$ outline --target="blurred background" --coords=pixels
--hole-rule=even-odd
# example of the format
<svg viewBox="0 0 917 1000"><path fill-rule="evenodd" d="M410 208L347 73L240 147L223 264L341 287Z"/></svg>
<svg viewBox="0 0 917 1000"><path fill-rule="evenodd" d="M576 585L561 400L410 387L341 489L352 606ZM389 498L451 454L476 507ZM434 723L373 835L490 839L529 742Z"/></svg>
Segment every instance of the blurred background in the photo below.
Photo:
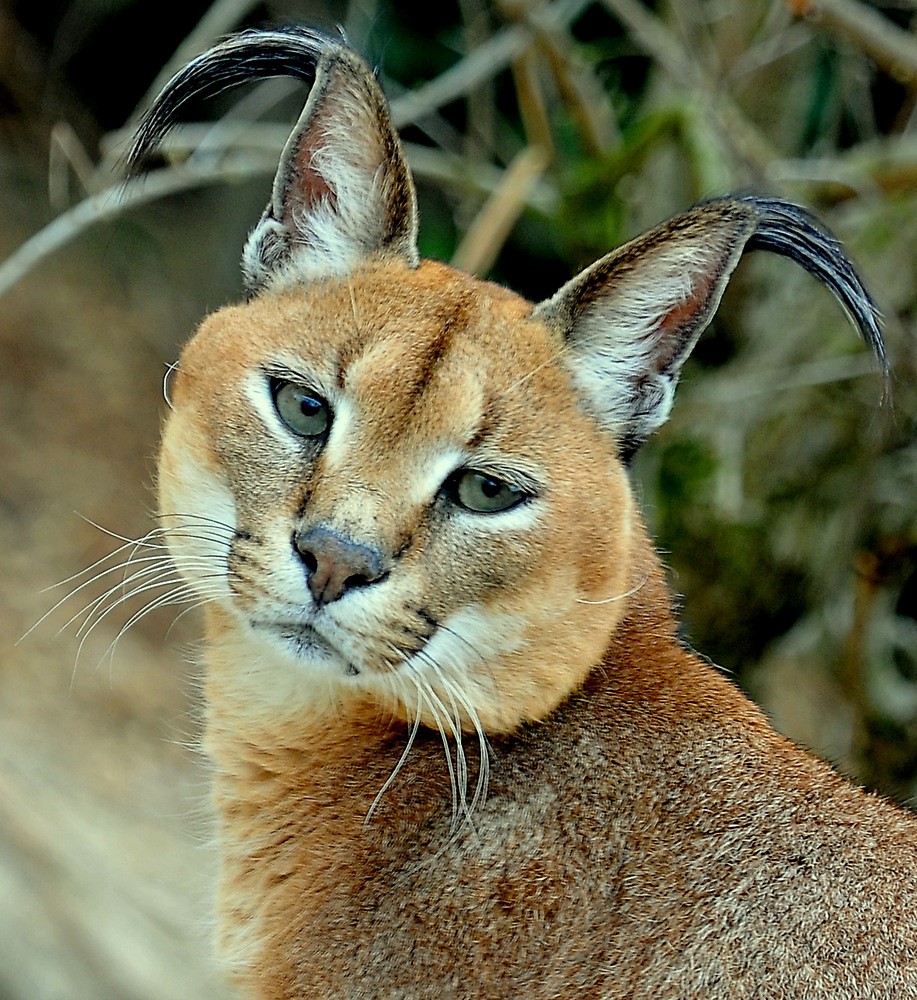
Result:
<svg viewBox="0 0 917 1000"><path fill-rule="evenodd" d="M883 311L894 372L894 407L885 406L874 366L832 297L790 262L760 254L746 259L684 375L673 418L637 458L635 484L682 601L685 636L761 702L778 727L861 782L907 803L917 795L917 362L914 325L917 302L917 3L853 0L590 0L445 0L429 3L203 0L0 0L0 874L0 1000L214 998L227 995L210 967L207 928L211 876L204 763L195 752L198 719L194 618L154 604L165 589L122 603L120 554L74 577L151 526L152 476L166 367L201 316L241 294L237 259L246 234L264 206L277 156L306 93L287 81L242 88L192 108L144 184L127 186L114 200L125 136L162 79L223 33L245 26L298 22L338 30L377 65L417 176L422 212L421 250L540 298L614 246L704 197L736 190L769 192L812 206L846 242ZM20 640L67 593L69 599Z"/></svg>

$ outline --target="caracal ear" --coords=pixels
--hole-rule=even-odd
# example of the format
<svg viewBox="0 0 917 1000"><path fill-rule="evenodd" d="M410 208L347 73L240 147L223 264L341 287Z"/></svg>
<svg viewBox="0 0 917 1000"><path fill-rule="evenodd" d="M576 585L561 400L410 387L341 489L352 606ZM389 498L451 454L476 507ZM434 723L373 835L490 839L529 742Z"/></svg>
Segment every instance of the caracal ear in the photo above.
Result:
<svg viewBox="0 0 917 1000"><path fill-rule="evenodd" d="M381 90L367 64L343 44L306 28L277 31L248 31L232 37L194 59L167 84L142 122L128 157L132 168L160 141L174 122L179 108L192 97L207 96L247 80L276 76L295 76L311 84L310 96L281 156L268 207L246 243L241 264L250 291L284 286L328 275L352 274L364 261L377 256L400 257L413 267L418 263L416 199L413 182Z"/></svg>
<svg viewBox="0 0 917 1000"><path fill-rule="evenodd" d="M243 270L250 288L273 284L286 284L328 274L340 276L353 272L365 259L378 255L399 256L415 267L418 262L416 198L413 183L382 92L366 64L350 50L338 47L322 53L317 63L315 81L304 109L285 147L273 185L272 199L248 240L243 255Z"/></svg>
<svg viewBox="0 0 917 1000"><path fill-rule="evenodd" d="M559 332L566 341L566 361L590 411L617 436L622 457L626 459L668 418L681 368L716 309L736 265L744 252L761 248L794 259L831 289L876 355L886 377L889 371L876 308L838 242L798 206L772 199L745 197L720 199L702 204L627 244L587 268L534 310L534 315Z"/></svg>

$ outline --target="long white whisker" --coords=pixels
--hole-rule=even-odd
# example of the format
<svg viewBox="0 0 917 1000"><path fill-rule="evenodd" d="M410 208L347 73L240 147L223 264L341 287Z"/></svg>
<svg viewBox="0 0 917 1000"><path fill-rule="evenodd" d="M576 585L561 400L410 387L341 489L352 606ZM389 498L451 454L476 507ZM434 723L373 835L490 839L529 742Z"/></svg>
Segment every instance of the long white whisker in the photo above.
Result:
<svg viewBox="0 0 917 1000"><path fill-rule="evenodd" d="M104 534L117 540L131 544L158 536L168 535L174 528L161 526L156 526L140 539L134 539L120 534L99 524L91 519L77 512L78 517ZM219 520L199 515L189 515L173 513L160 515L171 518L181 522L183 527L187 528L199 523L207 527L215 527L225 530L230 538L234 533L233 527Z"/></svg>
<svg viewBox="0 0 917 1000"><path fill-rule="evenodd" d="M164 534L164 529L157 528L138 539L124 539L124 544L97 560L88 567L42 590L45 593L73 582L88 574L92 574L67 592L50 608L17 640L17 644L23 641L65 604L82 591L107 576L123 570L126 574L123 581L124 586L137 579L140 573L127 574L131 570L143 564L167 564L169 560L168 549L164 542L150 541L154 536ZM63 631L82 615L89 612L117 589L117 585L70 618L57 632ZM226 540L216 536L210 537L196 533L172 532L177 536L221 543ZM220 561L221 554L201 554L193 565L207 568L209 562ZM123 554L127 550L131 550L128 558L105 567L105 563ZM150 548L158 550L154 555L137 556L138 548ZM125 537L100 528L106 534L119 539ZM192 565L183 560L185 566Z"/></svg>
<svg viewBox="0 0 917 1000"><path fill-rule="evenodd" d="M124 551L135 547L142 540L129 540L117 548L94 561L90 566L82 568L63 580L58 581L43 588L39 593L45 593L63 586L76 580L124 552ZM133 561L133 557L102 571L91 579L96 579ZM156 543L152 546L166 551L165 543ZM156 556L151 556L147 558L159 558Z"/></svg>
<svg viewBox="0 0 917 1000"><path fill-rule="evenodd" d="M213 594L209 595L197 593L199 599L189 604L176 614L169 626L166 632L166 637L171 636L172 631L184 616L204 606L211 601L219 598L220 594L215 590Z"/></svg>
<svg viewBox="0 0 917 1000"><path fill-rule="evenodd" d="M156 597L132 614L128 620L123 624L103 655L99 663L107 657L113 657L117 645L121 638L135 625L150 613L162 607L182 603L196 596L199 591L189 585L185 584ZM206 602L202 599L197 603L201 604Z"/></svg>
<svg viewBox="0 0 917 1000"><path fill-rule="evenodd" d="M414 719L411 725L407 741L404 749L391 773L376 794L364 820L364 826L368 825L378 805L386 791L390 788L406 761L414 745L420 725L422 702L422 695L419 685L415 684L417 695L417 703L414 713Z"/></svg>
<svg viewBox="0 0 917 1000"><path fill-rule="evenodd" d="M156 564L144 567L112 586L69 620L62 628L66 628L81 615L86 614L86 619L77 631L79 636L90 622L95 624L125 602L137 597L151 589L173 585L179 581L175 567L168 561L164 559ZM96 618L95 613L101 608L105 608ZM120 591L120 597L114 598Z"/></svg>
<svg viewBox="0 0 917 1000"><path fill-rule="evenodd" d="M135 612L130 617L120 628L118 632L98 661L96 670L106 658L113 658L117 644L126 632L144 617L153 611L165 606L180 604L198 597L198 599L191 607L199 607L212 598L200 594L200 588L178 581L170 581L170 584L163 583L158 586L171 585L171 589L160 595L153 598ZM84 632L78 647L74 668L74 673L81 658L83 649L91 634L117 604L101 613Z"/></svg>
<svg viewBox="0 0 917 1000"><path fill-rule="evenodd" d="M455 770L449 745L448 735L443 726L443 716L448 717L448 713L426 678L416 672L413 676L425 706L429 709L441 738L452 791L452 812L450 824L450 830L457 830L459 810L459 792Z"/></svg>
<svg viewBox="0 0 917 1000"><path fill-rule="evenodd" d="M463 816L466 820L470 819L467 799L468 779L467 761L462 740L461 718L455 700L455 688L447 684L441 665L425 651L420 651L419 655L428 665L437 682L447 689L447 693L452 704L452 712L450 713L433 686L431 680L421 675L415 675L423 682L425 689L440 707L449 725L449 729L456 744L454 771L447 743L448 735L442 727L442 723L438 720L440 731L444 741L444 747L450 768L450 775L453 779L453 833L458 827L458 816Z"/></svg>
<svg viewBox="0 0 917 1000"><path fill-rule="evenodd" d="M627 598L639 592L648 581L648 577L644 577L639 583L626 592L601 600L594 601L580 598L576 599L577 603L588 605L601 605L613 603Z"/></svg>
<svg viewBox="0 0 917 1000"><path fill-rule="evenodd" d="M438 664L434 664L434 671L437 679L445 689L449 700L452 712L448 715L455 741L455 760L458 784L459 798L459 808L466 821L470 821L467 798L468 780L468 770L462 735L461 717L456 702L454 690L447 682Z"/></svg>
<svg viewBox="0 0 917 1000"><path fill-rule="evenodd" d="M58 634L64 631L81 617L85 615L85 620L77 632L78 636L87 621L91 621L95 612L106 604L119 591L123 593L126 586L131 585L152 574L162 574L174 572L163 556L157 559L154 565L146 567L138 571L110 586L101 594L94 598L90 602L80 609L58 629ZM52 611L60 607L63 603L76 595L83 588L82 586L75 589L63 599L55 605ZM90 582L97 582L104 574L100 574Z"/></svg>
<svg viewBox="0 0 917 1000"><path fill-rule="evenodd" d="M42 589L42 594L66 585L89 573L94 574L69 591L30 628L22 638L27 636L62 605L85 588L108 575L122 569L126 570L138 562L149 560L165 560L167 556L166 545L159 543L150 546L162 550L159 554L138 559L134 554L138 545L147 544L146 540L154 533L150 532L140 540L127 539L124 544L97 560L88 567L77 572L63 580ZM124 553L128 549L133 550L127 559L95 572L100 566Z"/></svg>
<svg viewBox="0 0 917 1000"><path fill-rule="evenodd" d="M100 611L97 607L93 609L93 613L85 620L76 633L81 639L78 649L77 659L90 636L105 619L128 599L135 598L151 589L156 590L166 587L173 588L166 593L175 593L180 591L193 593L189 587L177 580L171 579L148 585L120 598L109 606ZM128 623L133 625L133 615Z"/></svg>
<svg viewBox="0 0 917 1000"><path fill-rule="evenodd" d="M472 814L476 807L485 800L489 780L490 752L486 737L477 712L472 703L463 690L460 682L454 678L447 677L441 667L438 675L441 681L458 701L473 725L478 740L479 752L479 762L478 777L469 810Z"/></svg>

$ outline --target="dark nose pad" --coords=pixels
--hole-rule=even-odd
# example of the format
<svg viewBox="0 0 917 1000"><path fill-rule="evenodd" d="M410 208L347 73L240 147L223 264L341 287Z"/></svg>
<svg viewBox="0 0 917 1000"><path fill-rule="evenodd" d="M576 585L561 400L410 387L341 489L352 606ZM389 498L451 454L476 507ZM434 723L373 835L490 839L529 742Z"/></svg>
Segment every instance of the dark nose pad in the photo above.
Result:
<svg viewBox="0 0 917 1000"><path fill-rule="evenodd" d="M382 554L374 548L348 540L331 530L320 527L314 527L302 532L296 532L293 536L293 545L306 567L309 589L317 604L328 604L338 599L351 590L369 585L381 579L384 575Z"/></svg>

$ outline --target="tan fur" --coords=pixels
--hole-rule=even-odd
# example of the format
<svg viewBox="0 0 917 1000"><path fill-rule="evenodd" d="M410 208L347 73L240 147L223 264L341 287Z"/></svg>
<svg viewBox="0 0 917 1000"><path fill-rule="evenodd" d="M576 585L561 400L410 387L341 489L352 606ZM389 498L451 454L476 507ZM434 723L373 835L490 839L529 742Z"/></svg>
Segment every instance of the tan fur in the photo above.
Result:
<svg viewBox="0 0 917 1000"><path fill-rule="evenodd" d="M621 456L666 418L680 364L706 324L748 240L779 251L801 226L818 251L818 232L783 203L731 200L700 207L599 262L538 307L494 286L414 256L414 199L396 139L381 111L372 150L386 149L385 184L344 184L332 146L336 100L328 82L297 125L265 217L272 253L248 256L266 273L257 298L209 317L181 355L162 451L159 501L174 561L205 604L207 731L222 860L218 941L222 957L249 996L269 1000L301 998L833 998L917 998L917 818L852 786L781 736L730 682L679 644L664 574L638 513ZM336 200L321 202L323 241L333 240L338 201L347 226L362 215L381 236L344 275L321 258L289 210L290 156L314 193L316 162ZM468 510L448 487L462 470L477 470L526 492L528 501L496 513ZM328 433L292 433L271 393L289 382L328 402ZM365 90L368 70L306 34L325 81L353 72ZM332 561L338 588L309 590L320 558ZM304 542L312 536L333 539L317 556ZM308 157L311 135L321 138L322 159ZM840 296L861 287L845 271Z"/></svg>

